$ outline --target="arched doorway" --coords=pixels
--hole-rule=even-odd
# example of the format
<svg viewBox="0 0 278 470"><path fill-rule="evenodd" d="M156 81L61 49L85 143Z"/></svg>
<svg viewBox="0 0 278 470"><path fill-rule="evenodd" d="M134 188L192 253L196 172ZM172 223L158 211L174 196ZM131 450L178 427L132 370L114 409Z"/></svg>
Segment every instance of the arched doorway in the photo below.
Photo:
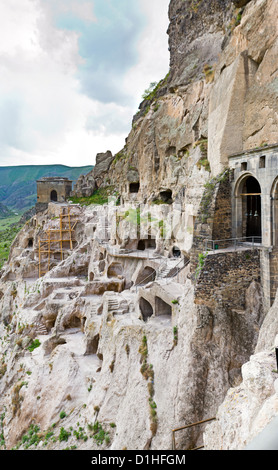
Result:
<svg viewBox="0 0 278 470"><path fill-rule="evenodd" d="M261 223L261 188L257 179L248 173L239 183L236 194L238 202L237 220L238 228L237 236L245 238L245 237L258 243L260 243L262 234Z"/></svg>
<svg viewBox="0 0 278 470"><path fill-rule="evenodd" d="M58 196L57 197L57 192L56 190L52 190L50 196L50 200L54 202L57 202Z"/></svg>
<svg viewBox="0 0 278 470"><path fill-rule="evenodd" d="M255 237L261 238L261 188L259 183L253 176L249 176L245 181L243 188L243 192L242 196L244 199L244 210L246 226L246 237Z"/></svg>

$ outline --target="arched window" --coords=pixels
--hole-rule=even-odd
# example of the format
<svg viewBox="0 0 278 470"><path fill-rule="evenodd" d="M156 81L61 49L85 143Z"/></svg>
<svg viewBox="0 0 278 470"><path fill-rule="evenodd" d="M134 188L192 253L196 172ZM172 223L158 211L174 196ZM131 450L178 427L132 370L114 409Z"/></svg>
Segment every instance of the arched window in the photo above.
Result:
<svg viewBox="0 0 278 470"><path fill-rule="evenodd" d="M52 190L50 196L50 200L54 202L57 202L58 196L57 197L57 192L56 190Z"/></svg>
<svg viewBox="0 0 278 470"><path fill-rule="evenodd" d="M130 187L130 193L138 193L140 188L140 183L138 182L133 183L135 182L131 183L130 184L129 189Z"/></svg>

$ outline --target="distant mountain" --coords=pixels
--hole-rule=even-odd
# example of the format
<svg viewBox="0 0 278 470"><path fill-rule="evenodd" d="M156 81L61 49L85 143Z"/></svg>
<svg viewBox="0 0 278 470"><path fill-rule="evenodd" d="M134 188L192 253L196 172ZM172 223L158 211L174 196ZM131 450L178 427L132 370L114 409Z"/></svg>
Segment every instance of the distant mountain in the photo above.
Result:
<svg viewBox="0 0 278 470"><path fill-rule="evenodd" d="M11 216L14 215L12 211L5 206L4 204L0 203L0 219L6 218Z"/></svg>
<svg viewBox="0 0 278 470"><path fill-rule="evenodd" d="M15 212L24 212L36 204L36 194L37 190L36 181L45 176L56 176L67 177L73 181L73 185L80 175L86 174L92 170L94 166L70 167L62 165L27 165L25 166L6 166L0 167L0 203ZM1 207L0 209L0 218L1 216Z"/></svg>

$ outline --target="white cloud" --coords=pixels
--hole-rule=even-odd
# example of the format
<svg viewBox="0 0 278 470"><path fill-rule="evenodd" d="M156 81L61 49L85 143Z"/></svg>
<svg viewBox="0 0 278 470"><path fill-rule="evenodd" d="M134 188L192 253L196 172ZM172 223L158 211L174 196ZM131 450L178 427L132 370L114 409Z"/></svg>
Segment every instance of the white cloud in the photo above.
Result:
<svg viewBox="0 0 278 470"><path fill-rule="evenodd" d="M139 105L143 93L150 83L161 80L168 72L169 68L168 45L168 37L166 33L168 26L168 8L169 0L141 0L144 11L148 19L148 23L147 27L142 33L138 45L139 59L137 64L130 69L125 79L125 87L130 93L134 92L135 98Z"/></svg>
<svg viewBox="0 0 278 470"><path fill-rule="evenodd" d="M8 0L10 1L0 0L0 17L1 21L0 34L0 54L6 54L10 55L19 50L23 50L25 54L31 56L37 52L38 48L37 39L36 23L39 14L36 8L34 8L34 3L28 0L23 0L19 2L16 0Z"/></svg>
<svg viewBox="0 0 278 470"><path fill-rule="evenodd" d="M60 14L71 13L76 17L84 21L89 22L97 22L93 9L93 4L91 1L81 0L48 0L48 3L52 11L55 11L55 14Z"/></svg>
<svg viewBox="0 0 278 470"><path fill-rule="evenodd" d="M130 131L132 115L136 110L127 105L113 103L103 104L81 93L77 73L82 59L79 53L79 36L77 31L60 29L55 25L53 9L60 14L70 12L82 20L93 23L97 20L90 0L0 0L0 165L38 164L57 163L80 166L94 163L96 153L111 150L114 154L123 147L126 135ZM150 82L162 78L168 71L167 39L166 35L168 0L140 0L148 19L148 27L142 34L138 45L139 63L126 74L123 85L127 94L134 95L134 102L138 106L143 92ZM163 15L156 14L163 11Z"/></svg>

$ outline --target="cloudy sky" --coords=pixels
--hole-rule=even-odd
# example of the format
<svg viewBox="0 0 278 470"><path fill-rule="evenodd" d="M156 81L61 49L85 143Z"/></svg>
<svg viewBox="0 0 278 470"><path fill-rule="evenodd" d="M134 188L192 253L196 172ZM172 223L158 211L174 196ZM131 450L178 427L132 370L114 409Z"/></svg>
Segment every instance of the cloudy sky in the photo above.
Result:
<svg viewBox="0 0 278 470"><path fill-rule="evenodd" d="M121 149L130 130L132 117L137 110L143 93L150 83L164 78L169 68L168 37L166 33L168 25L168 0L0 0L0 166L9 165L48 164L57 163L73 166L94 164L96 153L111 150L113 154Z"/></svg>

